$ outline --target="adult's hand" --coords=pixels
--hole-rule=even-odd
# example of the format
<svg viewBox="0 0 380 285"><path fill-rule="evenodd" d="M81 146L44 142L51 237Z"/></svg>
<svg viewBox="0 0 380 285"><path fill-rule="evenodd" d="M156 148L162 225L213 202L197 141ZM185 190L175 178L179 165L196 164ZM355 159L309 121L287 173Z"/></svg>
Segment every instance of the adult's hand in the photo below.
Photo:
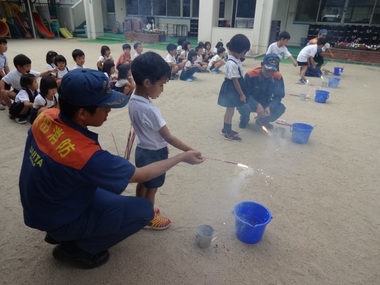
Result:
<svg viewBox="0 0 380 285"><path fill-rule="evenodd" d="M265 117L270 116L271 112L270 113L270 108L268 107L266 107L264 111L264 115Z"/></svg>
<svg viewBox="0 0 380 285"><path fill-rule="evenodd" d="M265 113L263 106L259 103L258 104L256 109L257 115L257 117L260 118L264 117Z"/></svg>

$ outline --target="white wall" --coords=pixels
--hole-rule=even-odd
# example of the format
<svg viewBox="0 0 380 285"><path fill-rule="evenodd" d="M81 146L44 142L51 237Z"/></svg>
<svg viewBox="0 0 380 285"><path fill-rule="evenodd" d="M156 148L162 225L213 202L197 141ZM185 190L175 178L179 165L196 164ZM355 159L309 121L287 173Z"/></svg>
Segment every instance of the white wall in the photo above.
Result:
<svg viewBox="0 0 380 285"><path fill-rule="evenodd" d="M199 7L200 7L199 12L198 37L198 41L206 41L211 38L212 32L212 28L216 26L217 27L218 26L219 6L219 0L200 0Z"/></svg>

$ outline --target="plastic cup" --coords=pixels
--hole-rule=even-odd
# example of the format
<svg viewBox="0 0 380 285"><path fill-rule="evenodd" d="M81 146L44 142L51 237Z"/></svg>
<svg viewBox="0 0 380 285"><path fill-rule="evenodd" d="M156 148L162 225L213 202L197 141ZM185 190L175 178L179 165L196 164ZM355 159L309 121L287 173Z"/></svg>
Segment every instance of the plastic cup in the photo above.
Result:
<svg viewBox="0 0 380 285"><path fill-rule="evenodd" d="M210 245L213 237L214 231L214 230L211 226L207 225L199 225L196 232L196 243L199 248L208 248Z"/></svg>
<svg viewBox="0 0 380 285"><path fill-rule="evenodd" d="M302 101L305 101L307 97L308 96L304 93L302 93L299 95L299 99Z"/></svg>

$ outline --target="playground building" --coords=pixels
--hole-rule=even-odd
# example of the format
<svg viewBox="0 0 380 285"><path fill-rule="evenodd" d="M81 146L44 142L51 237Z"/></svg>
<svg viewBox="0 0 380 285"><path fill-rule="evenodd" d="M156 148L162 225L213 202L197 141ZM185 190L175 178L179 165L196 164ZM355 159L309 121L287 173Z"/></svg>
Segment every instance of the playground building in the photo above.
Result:
<svg viewBox="0 0 380 285"><path fill-rule="evenodd" d="M0 1L0 12L2 20L0 24L0 35L14 38L23 37L41 37L46 38L80 36L95 39L107 32L125 34L127 40L143 39L147 41L159 41L169 37L187 37L194 38L198 41L222 42L226 43L234 34L243 33L251 40L251 55L263 54L270 43L274 42L280 31L287 30L291 35L288 46L302 46L311 38L315 37L320 28L329 29L329 42L357 42L375 46L380 45L380 0L253 0L35 0L11 1Z"/></svg>

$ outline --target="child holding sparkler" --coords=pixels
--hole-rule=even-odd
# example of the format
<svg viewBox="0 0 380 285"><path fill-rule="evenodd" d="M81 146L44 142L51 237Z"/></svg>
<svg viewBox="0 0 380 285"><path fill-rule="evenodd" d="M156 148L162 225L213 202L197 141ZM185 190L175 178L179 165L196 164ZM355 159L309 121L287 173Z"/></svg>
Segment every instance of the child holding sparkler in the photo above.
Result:
<svg viewBox="0 0 380 285"><path fill-rule="evenodd" d="M171 70L169 66L161 56L153 52L147 52L134 59L131 66L132 74L136 84L136 88L129 101L129 114L132 124L137 136L137 145L135 153L135 162L137 167L142 167L148 164L168 158L168 143L183 151L195 150L187 145L171 134L162 116L160 110L149 100L158 98L163 90L163 86L171 76ZM138 183L136 189L136 196L150 200L154 205L156 190L163 185L165 181L165 174L158 177L142 183ZM170 219L159 215L159 209L155 208L155 214L153 220L150 221L146 228L161 230L168 228L171 223Z"/></svg>
<svg viewBox="0 0 380 285"><path fill-rule="evenodd" d="M234 114L235 107L238 107L246 103L245 87L242 71L241 59L250 48L250 41L245 35L237 34L230 39L229 46L229 56L224 68L225 78L220 90L218 100L218 104L226 108L224 119L224 125L221 132L227 140L236 141L241 141L241 139L238 135L238 133L232 130L232 118Z"/></svg>

